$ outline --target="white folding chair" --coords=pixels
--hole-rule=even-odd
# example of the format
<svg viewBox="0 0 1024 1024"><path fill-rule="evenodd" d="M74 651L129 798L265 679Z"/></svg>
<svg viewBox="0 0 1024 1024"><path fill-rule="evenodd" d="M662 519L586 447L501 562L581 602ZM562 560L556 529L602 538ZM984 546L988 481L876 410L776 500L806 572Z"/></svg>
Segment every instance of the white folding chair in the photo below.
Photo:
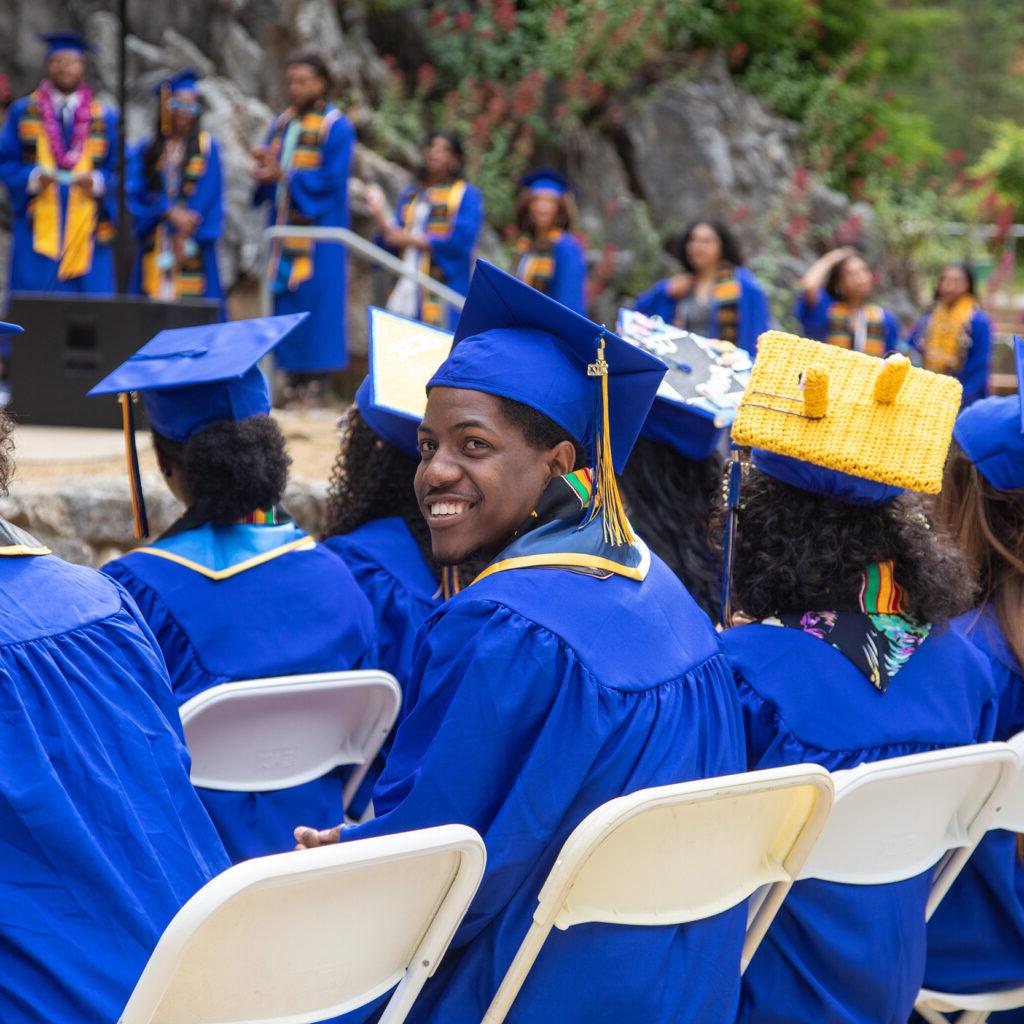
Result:
<svg viewBox="0 0 1024 1024"><path fill-rule="evenodd" d="M338 766L355 765L344 787L343 800L346 809L392 727L401 705L401 690L394 677L377 669L300 675L233 682L209 688L181 706L180 715L192 761L191 778L195 786L217 790L259 792L296 786L319 778Z"/></svg>
<svg viewBox="0 0 1024 1024"><path fill-rule="evenodd" d="M959 994L923 988L919 994L916 1010L929 1024L948 1024L945 1014L961 1011L956 1024L984 1024L991 1013L1024 1007L1024 985L1015 988L975 994ZM1024 832L1024 733L1019 733L1008 741L1008 745L1017 754L1020 764L1014 782L990 824L989 829L1000 829L1020 833Z"/></svg>
<svg viewBox="0 0 1024 1024"><path fill-rule="evenodd" d="M583 819L566 841L541 890L532 923L483 1020L483 1024L503 1022L553 926L563 929L589 922L635 925L675 925L708 918L739 904L762 886L769 886L768 894L749 919L741 966L749 961L824 824L833 800L830 774L816 765L799 765L644 790L610 801Z"/></svg>
<svg viewBox="0 0 1024 1024"><path fill-rule="evenodd" d="M428 977L432 975L476 892L485 867L485 849L476 831L458 824L247 860L215 877L186 903L166 928L122 1013L119 1024L312 1024L364 1006L397 985L381 1018L382 1024L401 1024Z"/></svg>

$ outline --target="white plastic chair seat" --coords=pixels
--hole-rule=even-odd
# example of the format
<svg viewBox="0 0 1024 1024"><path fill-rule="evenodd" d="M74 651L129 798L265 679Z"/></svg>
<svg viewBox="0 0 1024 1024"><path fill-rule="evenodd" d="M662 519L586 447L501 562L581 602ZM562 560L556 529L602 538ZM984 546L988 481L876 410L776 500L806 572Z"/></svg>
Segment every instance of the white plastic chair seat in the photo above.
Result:
<svg viewBox="0 0 1024 1024"><path fill-rule="evenodd" d="M391 674L373 670L302 675L233 682L209 688L183 704L179 712L192 761L191 777L194 785L215 790L257 792L282 789L307 783L342 765L356 765L345 785L344 801L347 806L396 720L401 701L401 690Z"/></svg>
<svg viewBox="0 0 1024 1024"><path fill-rule="evenodd" d="M120 1019L120 1024L308 1024L362 1007L396 985L381 1024L402 1022L426 979L433 973L479 885L485 862L484 844L473 830L458 824L244 861L211 880L173 918L156 947Z"/></svg>

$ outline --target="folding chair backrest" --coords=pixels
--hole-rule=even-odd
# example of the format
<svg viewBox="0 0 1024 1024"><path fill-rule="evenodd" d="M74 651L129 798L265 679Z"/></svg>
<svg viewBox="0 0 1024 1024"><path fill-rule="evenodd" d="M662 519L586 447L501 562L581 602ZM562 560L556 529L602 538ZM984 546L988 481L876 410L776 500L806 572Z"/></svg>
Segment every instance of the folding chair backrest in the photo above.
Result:
<svg viewBox="0 0 1024 1024"><path fill-rule="evenodd" d="M1014 750L1021 762L1021 767L1014 782L1002 803L1001 807L991 827L1000 828L1019 833L1024 833L1024 733L1019 733L1008 741L1008 745Z"/></svg>
<svg viewBox="0 0 1024 1024"><path fill-rule="evenodd" d="M120 1024L306 1024L357 1009L398 985L381 1020L390 1024L401 1022L427 978L432 974L476 891L485 863L484 845L473 829L453 825L249 860L232 867L206 885L175 916L160 939L120 1019Z"/></svg>
<svg viewBox="0 0 1024 1024"><path fill-rule="evenodd" d="M835 804L819 840L798 876L851 884L885 884L913 877L935 866L949 851L956 851L934 882L929 915L991 821L1017 770L1017 757L1006 744L992 743L946 749L864 764L854 769L834 773Z"/></svg>
<svg viewBox="0 0 1024 1024"><path fill-rule="evenodd" d="M290 676L226 683L206 690L184 704L180 710L186 741L192 757L191 777L194 785L217 790L252 792L282 789L317 779L340 765L357 765L346 783L345 804L354 793L395 721L401 701L401 691L393 676L376 670Z"/></svg>

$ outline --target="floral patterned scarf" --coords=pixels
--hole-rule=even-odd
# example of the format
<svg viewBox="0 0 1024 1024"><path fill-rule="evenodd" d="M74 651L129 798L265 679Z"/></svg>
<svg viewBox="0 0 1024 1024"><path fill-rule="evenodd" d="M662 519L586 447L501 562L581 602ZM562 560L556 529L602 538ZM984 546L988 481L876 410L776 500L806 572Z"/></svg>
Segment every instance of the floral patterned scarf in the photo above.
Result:
<svg viewBox="0 0 1024 1024"><path fill-rule="evenodd" d="M858 611L820 611L782 614L762 620L765 624L798 629L828 643L851 660L881 693L886 692L892 680L929 635L932 628L931 623L920 623L902 611L903 592L892 578L892 562L869 565L864 571Z"/></svg>

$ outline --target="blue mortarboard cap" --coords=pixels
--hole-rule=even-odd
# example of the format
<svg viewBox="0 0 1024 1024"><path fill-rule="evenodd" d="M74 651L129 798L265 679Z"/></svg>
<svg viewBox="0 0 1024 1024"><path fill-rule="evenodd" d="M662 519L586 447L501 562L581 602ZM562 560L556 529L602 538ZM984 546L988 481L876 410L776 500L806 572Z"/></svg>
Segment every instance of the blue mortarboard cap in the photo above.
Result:
<svg viewBox="0 0 1024 1024"><path fill-rule="evenodd" d="M959 415L953 430L954 439L967 456L991 485L1000 490L1024 490L1024 417L1021 406L1021 389L1024 384L1024 339L1014 336L1018 391L1016 395L986 398L972 404Z"/></svg>
<svg viewBox="0 0 1024 1024"><path fill-rule="evenodd" d="M178 71L157 83L152 90L154 94L160 95L165 89L171 93L182 91L196 91L201 76L194 68L186 68Z"/></svg>
<svg viewBox="0 0 1024 1024"><path fill-rule="evenodd" d="M787 456L756 448L751 451L752 462L761 471L774 478L803 490L846 503L866 505L887 503L903 493L903 488L870 480L840 471L823 467Z"/></svg>
<svg viewBox="0 0 1024 1024"><path fill-rule="evenodd" d="M162 331L88 392L89 396L119 394L121 398L138 537L148 533L134 438L130 393L140 392L154 432L181 444L212 423L225 420L235 421L269 413L271 407L270 388L258 364L259 360L310 317L307 312Z"/></svg>
<svg viewBox="0 0 1024 1024"><path fill-rule="evenodd" d="M70 51L80 53L90 52L92 48L79 33L69 32L61 33L39 33L37 37L47 45L47 57L62 51Z"/></svg>
<svg viewBox="0 0 1024 1024"><path fill-rule="evenodd" d="M534 191L547 191L562 195L572 191L572 186L564 176L550 167L542 167L529 172L521 177L519 181L519 187Z"/></svg>
<svg viewBox="0 0 1024 1024"><path fill-rule="evenodd" d="M368 311L369 323L369 372L356 393L356 403L363 419L380 438L414 458L419 459L417 432L426 405L426 384L450 352L452 341L452 333L371 306Z"/></svg>
<svg viewBox="0 0 1024 1024"><path fill-rule="evenodd" d="M508 398L530 406L560 425L586 449L595 466L595 501L591 507L592 514L600 509L605 521L606 537L615 544L631 537L615 481L615 471L624 467L667 368L663 362L485 261L478 261L456 330L453 350L428 385L473 390Z"/></svg>
<svg viewBox="0 0 1024 1024"><path fill-rule="evenodd" d="M20 326L12 323L4 322L0 321L0 335L5 334L14 334L23 333L24 329Z"/></svg>

